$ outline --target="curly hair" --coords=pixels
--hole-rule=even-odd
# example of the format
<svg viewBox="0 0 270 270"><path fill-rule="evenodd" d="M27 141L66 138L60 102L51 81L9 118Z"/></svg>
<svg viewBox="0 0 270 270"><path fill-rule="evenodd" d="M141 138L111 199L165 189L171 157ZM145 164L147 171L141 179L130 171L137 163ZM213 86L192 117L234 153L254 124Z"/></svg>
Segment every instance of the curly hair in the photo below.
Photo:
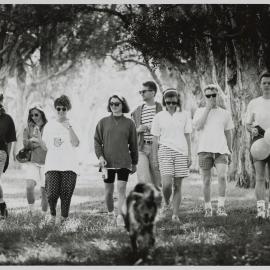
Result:
<svg viewBox="0 0 270 270"><path fill-rule="evenodd" d="M69 97L65 95L61 95L59 98L55 99L54 104L55 109L58 106L62 106L67 108L67 110L70 110L72 107Z"/></svg>

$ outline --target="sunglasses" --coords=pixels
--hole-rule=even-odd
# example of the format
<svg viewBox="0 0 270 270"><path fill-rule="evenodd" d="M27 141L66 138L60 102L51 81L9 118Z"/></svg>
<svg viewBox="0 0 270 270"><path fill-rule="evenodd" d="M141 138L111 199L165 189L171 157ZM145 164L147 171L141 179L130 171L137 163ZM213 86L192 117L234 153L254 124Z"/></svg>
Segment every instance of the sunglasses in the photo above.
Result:
<svg viewBox="0 0 270 270"><path fill-rule="evenodd" d="M109 104L110 106L114 106L118 107L121 103L119 102L110 102Z"/></svg>
<svg viewBox="0 0 270 270"><path fill-rule="evenodd" d="M177 102L171 101L165 101L166 105L177 105Z"/></svg>
<svg viewBox="0 0 270 270"><path fill-rule="evenodd" d="M37 114L32 114L29 116L34 117L39 117L41 115Z"/></svg>
<svg viewBox="0 0 270 270"><path fill-rule="evenodd" d="M62 109L63 112L67 110L66 107L57 107L56 109L59 113Z"/></svg>
<svg viewBox="0 0 270 270"><path fill-rule="evenodd" d="M205 97L209 99L211 97L215 98L217 95L218 94L208 94L204 96L207 96Z"/></svg>
<svg viewBox="0 0 270 270"><path fill-rule="evenodd" d="M140 90L139 93L141 94L145 94L146 92L150 92L154 90Z"/></svg>

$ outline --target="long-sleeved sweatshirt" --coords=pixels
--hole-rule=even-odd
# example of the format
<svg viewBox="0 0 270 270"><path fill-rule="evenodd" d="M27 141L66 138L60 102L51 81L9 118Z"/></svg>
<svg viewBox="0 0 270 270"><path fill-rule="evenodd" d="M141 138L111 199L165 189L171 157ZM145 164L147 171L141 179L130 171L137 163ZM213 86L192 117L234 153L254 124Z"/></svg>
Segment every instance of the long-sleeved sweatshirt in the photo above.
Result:
<svg viewBox="0 0 270 270"><path fill-rule="evenodd" d="M110 115L110 116L102 118L97 125L95 133L94 140L95 151L97 158L104 157L107 162L107 168L124 168L131 169L131 164L136 165L138 162L138 158L137 135L136 130L134 122L130 119L125 117L124 115L120 116L116 116Z"/></svg>

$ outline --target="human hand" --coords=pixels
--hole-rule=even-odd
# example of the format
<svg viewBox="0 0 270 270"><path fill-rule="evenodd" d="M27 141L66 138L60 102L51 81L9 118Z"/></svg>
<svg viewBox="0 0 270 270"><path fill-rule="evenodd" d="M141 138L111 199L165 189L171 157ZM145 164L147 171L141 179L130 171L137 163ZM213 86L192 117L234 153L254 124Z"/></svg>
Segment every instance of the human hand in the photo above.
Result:
<svg viewBox="0 0 270 270"><path fill-rule="evenodd" d="M133 164L132 163L131 174L134 174L137 170L137 166Z"/></svg>
<svg viewBox="0 0 270 270"><path fill-rule="evenodd" d="M35 137L32 137L28 140L31 142L38 143L39 141L39 139Z"/></svg>
<svg viewBox="0 0 270 270"><path fill-rule="evenodd" d="M231 154L228 154L228 165L230 165L232 161Z"/></svg>
<svg viewBox="0 0 270 270"><path fill-rule="evenodd" d="M188 169L192 164L192 160L191 155L188 155L188 164L187 162Z"/></svg>
<svg viewBox="0 0 270 270"><path fill-rule="evenodd" d="M252 137L258 136L259 134L258 129L254 127L250 129L252 130L251 131Z"/></svg>
<svg viewBox="0 0 270 270"><path fill-rule="evenodd" d="M62 122L62 124L65 128L70 129L71 127L70 122L69 124L69 120L66 120Z"/></svg>
<svg viewBox="0 0 270 270"><path fill-rule="evenodd" d="M147 132L148 128L146 125L141 125L137 128L137 132L140 132L138 133L143 132Z"/></svg>
<svg viewBox="0 0 270 270"><path fill-rule="evenodd" d="M100 156L99 161L100 168L101 166L102 168L106 166L107 165L107 161L105 160L103 156Z"/></svg>

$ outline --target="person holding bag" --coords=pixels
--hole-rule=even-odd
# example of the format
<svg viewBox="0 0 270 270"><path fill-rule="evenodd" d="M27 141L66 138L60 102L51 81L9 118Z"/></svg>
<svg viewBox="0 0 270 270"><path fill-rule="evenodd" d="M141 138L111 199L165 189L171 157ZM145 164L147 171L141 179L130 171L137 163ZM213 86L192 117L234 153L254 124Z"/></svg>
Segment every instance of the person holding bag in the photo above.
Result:
<svg viewBox="0 0 270 270"><path fill-rule="evenodd" d="M48 205L47 197L45 189L45 181L44 166L46 154L46 150L42 149L38 140L38 132L42 133L47 121L46 117L41 105L37 104L36 105L32 105L29 111L27 123L27 127L24 129L23 136L23 141L24 149L29 150L31 154L29 162L24 163L22 166L26 171L26 192L29 212L31 213L34 209L35 197L34 191L36 186L40 186L41 198L41 207L44 215L47 211Z"/></svg>

